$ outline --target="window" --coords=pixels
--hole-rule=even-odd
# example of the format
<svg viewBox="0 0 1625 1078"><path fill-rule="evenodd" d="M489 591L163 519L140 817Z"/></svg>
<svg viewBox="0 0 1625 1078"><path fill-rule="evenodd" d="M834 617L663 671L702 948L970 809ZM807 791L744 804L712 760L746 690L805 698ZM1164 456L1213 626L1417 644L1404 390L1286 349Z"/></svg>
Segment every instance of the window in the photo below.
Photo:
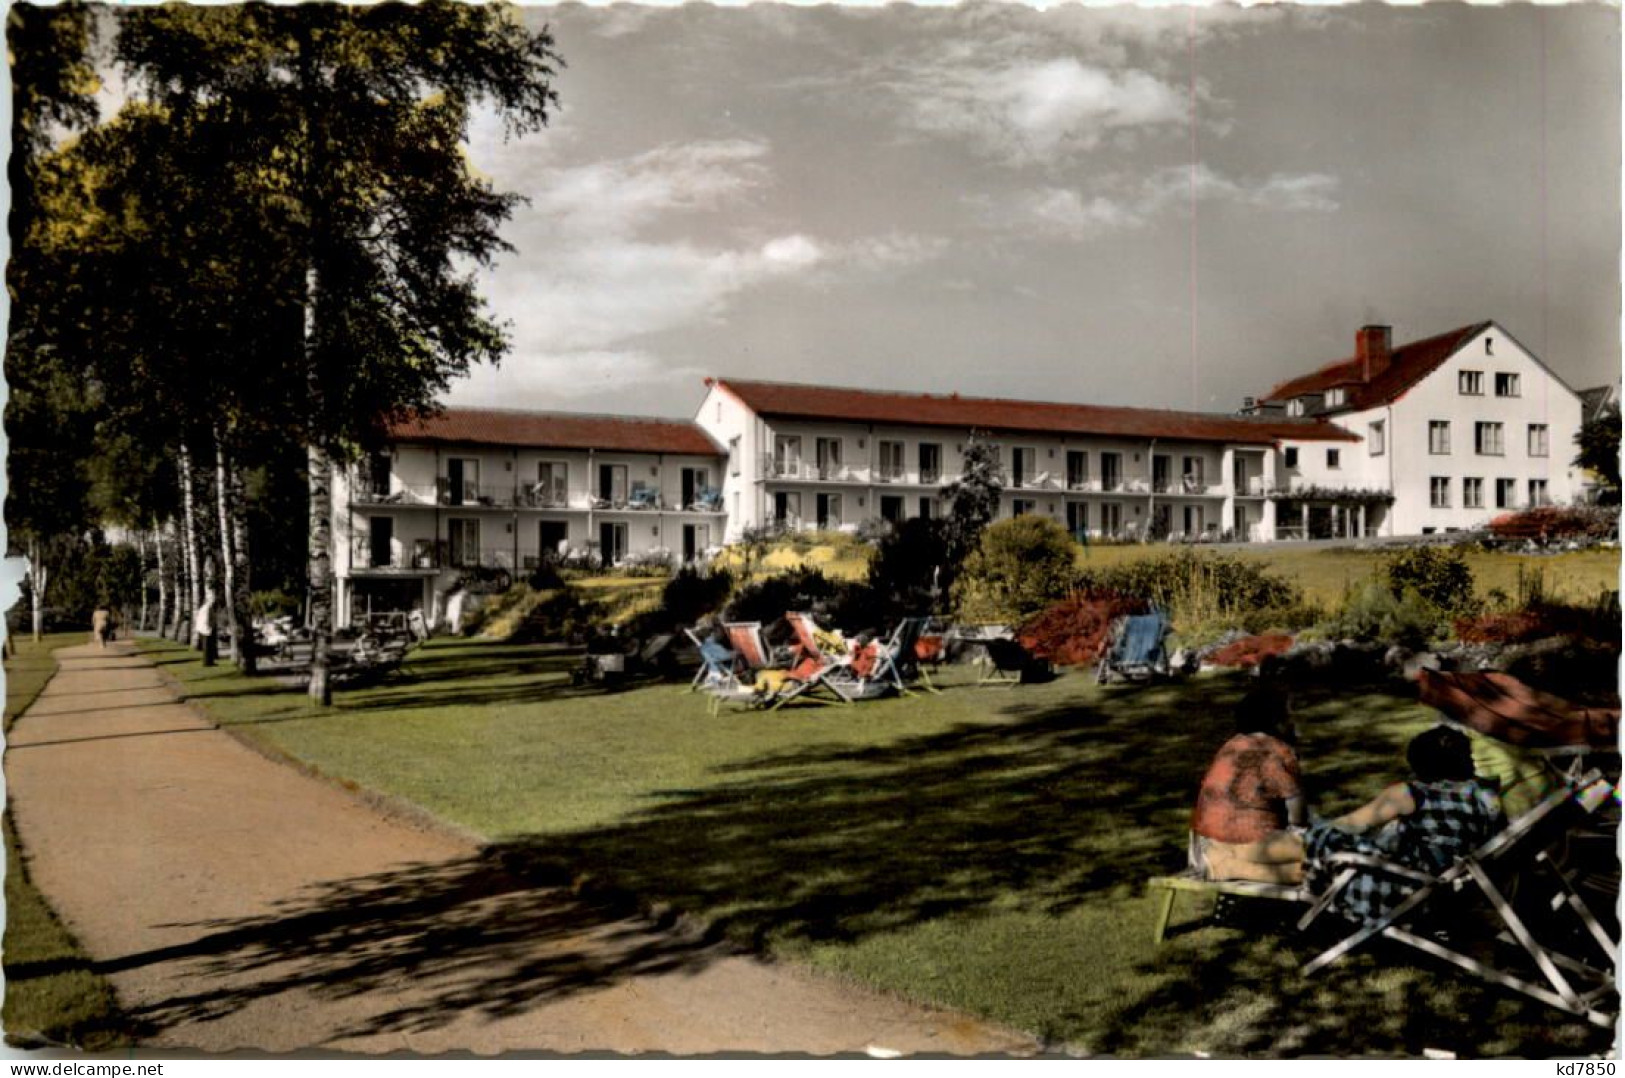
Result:
<svg viewBox="0 0 1625 1078"><path fill-rule="evenodd" d="M841 438L817 438L815 442L815 460L819 479L828 480L843 478L843 444Z"/></svg>
<svg viewBox="0 0 1625 1078"><path fill-rule="evenodd" d="M1549 482L1545 479L1529 479L1528 484L1529 506L1544 506L1549 504L1547 491Z"/></svg>
<svg viewBox="0 0 1625 1078"><path fill-rule="evenodd" d="M1068 450L1066 458L1066 465L1067 487L1074 490L1086 488L1088 481L1088 468L1087 453L1082 451Z"/></svg>
<svg viewBox="0 0 1625 1078"><path fill-rule="evenodd" d="M1329 470L1336 470L1340 469L1340 449L1334 448L1328 448L1326 451L1326 465Z"/></svg>
<svg viewBox="0 0 1625 1078"><path fill-rule="evenodd" d="M1493 356L1493 337L1486 337L1484 340L1484 354L1487 356Z"/></svg>
<svg viewBox="0 0 1625 1078"><path fill-rule="evenodd" d="M538 477L536 485L533 489L532 504L540 506L563 506L567 504L568 496L568 467L566 462L544 461L538 463Z"/></svg>
<svg viewBox="0 0 1625 1078"><path fill-rule="evenodd" d="M1153 490L1158 493L1170 491L1171 487L1171 480L1170 476L1172 463L1171 457L1163 455L1153 455L1152 462L1152 480Z"/></svg>
<svg viewBox="0 0 1625 1078"><path fill-rule="evenodd" d="M1469 477L1463 479L1463 507L1471 509L1484 508L1484 479L1475 477Z"/></svg>
<svg viewBox="0 0 1625 1078"><path fill-rule="evenodd" d="M937 517L936 500L931 497L921 497L919 500L919 511L918 515L920 519L929 520Z"/></svg>
<svg viewBox="0 0 1625 1078"><path fill-rule="evenodd" d="M1496 480L1496 487L1495 508L1513 508L1515 493L1515 480L1505 478Z"/></svg>
<svg viewBox="0 0 1625 1078"><path fill-rule="evenodd" d="M1530 424L1528 428L1528 457L1547 457L1549 453L1549 437L1548 424Z"/></svg>
<svg viewBox="0 0 1625 1078"><path fill-rule="evenodd" d="M888 440L880 440L877 447L879 463L879 480L887 482L901 481L904 477L904 454L905 446L902 441Z"/></svg>
<svg viewBox="0 0 1625 1078"><path fill-rule="evenodd" d="M606 566L618 564L623 561L628 552L628 527L625 523L609 522L599 522L599 552L602 564Z"/></svg>
<svg viewBox="0 0 1625 1078"><path fill-rule="evenodd" d="M619 507L626 504L628 497L628 469L626 465L599 464L598 498L609 505Z"/></svg>
<svg viewBox="0 0 1625 1078"><path fill-rule="evenodd" d="M741 475L740 449L740 438L736 436L730 439L728 448L730 475L737 476ZM737 519L737 513L734 518Z"/></svg>
<svg viewBox="0 0 1625 1078"><path fill-rule="evenodd" d="M1517 373L1498 372L1495 376L1495 396L1500 397L1520 397L1520 379Z"/></svg>
<svg viewBox="0 0 1625 1078"><path fill-rule="evenodd" d="M1305 411L1305 402L1303 398L1296 398L1288 402L1286 408L1287 415L1297 417L1304 415Z"/></svg>
<svg viewBox="0 0 1625 1078"><path fill-rule="evenodd" d="M1370 456L1379 456L1385 454L1385 421L1377 421L1368 424L1368 440Z"/></svg>
<svg viewBox="0 0 1625 1078"><path fill-rule="evenodd" d="M1068 533L1075 539L1081 541L1086 538L1088 526L1088 503L1079 501L1069 501L1066 506L1066 519Z"/></svg>
<svg viewBox="0 0 1625 1078"><path fill-rule="evenodd" d="M368 521L369 559L368 566L374 568L385 568L394 566L396 562L393 554L394 518L386 516L374 516Z"/></svg>
<svg viewBox="0 0 1625 1078"><path fill-rule="evenodd" d="M474 567L479 565L480 523L478 519L450 518L448 522L449 556L452 567Z"/></svg>
<svg viewBox="0 0 1625 1078"><path fill-rule="evenodd" d="M448 496L446 503L452 505L471 505L479 503L479 460L472 458L448 458L447 463L447 472L446 483Z"/></svg>
<svg viewBox="0 0 1625 1078"><path fill-rule="evenodd" d="M1430 505L1434 508L1450 508L1450 479L1446 477L1430 477Z"/></svg>
<svg viewBox="0 0 1625 1078"><path fill-rule="evenodd" d="M1463 370L1458 373L1458 390L1461 395L1479 396L1483 395L1483 371Z"/></svg>
<svg viewBox="0 0 1625 1078"><path fill-rule="evenodd" d="M1499 422L1477 422L1475 426L1475 452L1480 455L1504 456L1503 433L1503 424Z"/></svg>
<svg viewBox="0 0 1625 1078"><path fill-rule="evenodd" d="M817 527L821 530L837 530L843 522L842 503L842 497L838 494L819 494L816 499Z"/></svg>
<svg viewBox="0 0 1625 1078"><path fill-rule="evenodd" d="M1102 490L1111 491L1121 489L1122 483L1122 462L1120 453L1112 452L1102 452L1100 456Z"/></svg>
<svg viewBox="0 0 1625 1078"><path fill-rule="evenodd" d="M1119 537L1122 532L1122 505L1118 503L1103 503L1100 507L1100 519L1099 526L1101 534L1110 537Z"/></svg>
<svg viewBox="0 0 1625 1078"><path fill-rule="evenodd" d="M1335 408L1340 407L1345 403L1346 397L1346 392L1344 388L1338 387L1327 390L1325 397L1325 406L1328 408Z"/></svg>
<svg viewBox="0 0 1625 1078"><path fill-rule="evenodd" d="M799 492L781 492L773 494L773 514L775 521L786 527L799 528L801 519L801 497Z"/></svg>
<svg viewBox="0 0 1625 1078"><path fill-rule="evenodd" d="M801 440L799 436L775 436L772 473L776 476L798 477L800 473L801 451Z"/></svg>
<svg viewBox="0 0 1625 1078"><path fill-rule="evenodd" d="M1284 451L1284 461L1286 469L1297 469L1299 464L1297 447L1287 447Z"/></svg>
<svg viewBox="0 0 1625 1078"><path fill-rule="evenodd" d="M1205 527L1203 505L1185 505L1183 509L1183 524L1184 536L1193 537L1203 534Z"/></svg>
<svg viewBox="0 0 1625 1078"><path fill-rule="evenodd" d="M1430 421L1428 426L1429 442L1429 453L1435 455L1447 455L1451 453L1451 426L1449 421Z"/></svg>
<svg viewBox="0 0 1625 1078"><path fill-rule="evenodd" d="M365 493L377 499L386 498L390 493L392 462L390 453L374 453L369 457L365 479Z"/></svg>
<svg viewBox="0 0 1625 1078"><path fill-rule="evenodd" d="M1198 456L1185 456L1182 461L1182 479L1185 490L1192 493L1200 493L1206 491L1205 472L1205 462L1203 458Z"/></svg>
<svg viewBox="0 0 1625 1078"><path fill-rule="evenodd" d="M1032 513L1036 511L1036 502L1031 499L1027 499L1018 498L1012 500L1012 516L1018 516Z"/></svg>
<svg viewBox="0 0 1625 1078"><path fill-rule="evenodd" d="M941 445L933 443L922 443L918 447L919 471L919 482L923 484L934 484L940 482L942 473L941 466Z"/></svg>
<svg viewBox="0 0 1625 1078"><path fill-rule="evenodd" d="M883 495L880 499L880 509L882 520L893 523L900 523L904 518L904 497L893 495Z"/></svg>
<svg viewBox="0 0 1625 1078"><path fill-rule="evenodd" d="M1036 464L1037 460L1036 449L1032 448L1019 447L1012 450L1012 485L1019 488L1031 484L1036 477Z"/></svg>

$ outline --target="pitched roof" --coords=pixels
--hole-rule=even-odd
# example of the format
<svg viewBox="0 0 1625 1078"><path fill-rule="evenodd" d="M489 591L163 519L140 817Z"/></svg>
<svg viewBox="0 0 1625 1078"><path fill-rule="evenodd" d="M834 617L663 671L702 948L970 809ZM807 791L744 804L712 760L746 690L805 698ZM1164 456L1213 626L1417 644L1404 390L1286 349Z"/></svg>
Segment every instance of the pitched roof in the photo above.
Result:
<svg viewBox="0 0 1625 1078"><path fill-rule="evenodd" d="M557 449L581 449L722 456L722 449L700 428L690 421L643 417L467 408L450 408L434 414L409 418L390 425L389 437L398 442L418 441Z"/></svg>
<svg viewBox="0 0 1625 1078"><path fill-rule="evenodd" d="M1339 385L1346 389L1345 405L1330 412L1356 411L1392 403L1435 370L1468 341L1482 333L1493 324L1487 321L1457 329L1392 349L1389 365L1368 383L1361 380L1360 361L1357 356L1336 361L1306 375L1283 382L1271 389L1262 399L1273 402L1322 393Z"/></svg>
<svg viewBox="0 0 1625 1078"><path fill-rule="evenodd" d="M1314 421L1091 405L877 391L723 378L708 381L729 391L757 413L765 416L1034 433L1088 435L1259 444L1272 444L1280 439L1358 441L1358 437L1330 424Z"/></svg>

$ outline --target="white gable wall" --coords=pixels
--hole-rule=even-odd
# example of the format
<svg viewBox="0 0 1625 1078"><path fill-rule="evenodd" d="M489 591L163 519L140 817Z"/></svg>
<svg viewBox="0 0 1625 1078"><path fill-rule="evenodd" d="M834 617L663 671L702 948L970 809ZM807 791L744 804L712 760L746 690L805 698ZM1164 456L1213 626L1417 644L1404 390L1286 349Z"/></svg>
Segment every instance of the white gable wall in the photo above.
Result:
<svg viewBox="0 0 1625 1078"><path fill-rule="evenodd" d="M1480 527L1499 514L1529 505L1529 479L1545 479L1550 503L1570 503L1579 492L1579 475L1571 463L1581 415L1580 398L1494 324L1390 406L1389 451L1392 455L1394 504L1391 514L1393 534L1419 534L1429 528L1439 531ZM1499 457L1475 452L1475 425L1480 422L1500 422L1504 452ZM1429 423L1432 419L1450 423L1450 454L1430 454ZM1547 425L1547 456L1533 457L1528 453L1530 424ZM1483 373L1483 395L1470 396L1459 393L1459 376L1464 370ZM1437 476L1449 480L1449 508L1431 506L1431 478ZM1483 479L1483 508L1465 507L1464 479ZM1496 397L1495 374L1518 374L1519 396ZM1512 479L1515 499L1507 509L1495 506L1495 480ZM1353 414L1335 421L1346 426L1357 420ZM1348 428L1363 434L1364 425Z"/></svg>

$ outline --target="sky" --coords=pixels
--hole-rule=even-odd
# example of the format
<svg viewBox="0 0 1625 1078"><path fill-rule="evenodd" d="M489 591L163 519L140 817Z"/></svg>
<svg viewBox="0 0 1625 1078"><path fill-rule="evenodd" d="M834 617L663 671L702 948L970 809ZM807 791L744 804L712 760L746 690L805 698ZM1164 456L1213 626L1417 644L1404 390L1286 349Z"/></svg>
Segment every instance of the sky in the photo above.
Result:
<svg viewBox="0 0 1625 1078"><path fill-rule="evenodd" d="M960 6L526 7L525 19L550 28L566 64L555 83L562 104L548 130L509 141L490 116L475 123L469 153L478 171L527 199L502 232L514 248L481 281L514 344L508 358L454 385L449 404L692 416L711 376L1229 412L1278 381L1350 354L1360 324L1392 324L1396 344L1492 318L1578 390L1620 377L1620 10L1602 6L1034 8L975 3Z"/></svg>

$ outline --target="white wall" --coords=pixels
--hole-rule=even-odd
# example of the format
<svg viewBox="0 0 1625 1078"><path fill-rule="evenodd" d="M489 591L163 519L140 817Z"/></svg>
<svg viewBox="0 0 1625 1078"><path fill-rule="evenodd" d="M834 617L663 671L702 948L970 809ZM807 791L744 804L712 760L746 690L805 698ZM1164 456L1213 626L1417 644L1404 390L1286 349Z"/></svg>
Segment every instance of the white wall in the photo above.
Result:
<svg viewBox="0 0 1625 1078"><path fill-rule="evenodd" d="M1391 515L1395 534L1419 534L1425 529L1474 528L1509 510L1495 508L1495 479L1515 480L1515 509L1528 506L1528 479L1546 479L1549 500L1556 505L1572 501L1579 491L1579 474L1571 464L1581 411L1580 399L1498 327L1493 326L1393 404L1389 435L1395 499ZM1475 424L1483 420L1502 423L1504 455L1496 457L1475 453ZM1451 451L1447 456L1429 453L1428 421L1445 420L1451 424ZM1547 424L1547 457L1531 457L1528 452L1528 426L1540 423ZM1450 508L1436 509L1430 505L1430 477L1450 479ZM1484 395L1463 396L1457 382L1463 370L1483 371ZM1465 508L1463 478L1484 479L1484 508ZM1495 396L1495 373L1517 373L1521 395L1503 398Z"/></svg>

